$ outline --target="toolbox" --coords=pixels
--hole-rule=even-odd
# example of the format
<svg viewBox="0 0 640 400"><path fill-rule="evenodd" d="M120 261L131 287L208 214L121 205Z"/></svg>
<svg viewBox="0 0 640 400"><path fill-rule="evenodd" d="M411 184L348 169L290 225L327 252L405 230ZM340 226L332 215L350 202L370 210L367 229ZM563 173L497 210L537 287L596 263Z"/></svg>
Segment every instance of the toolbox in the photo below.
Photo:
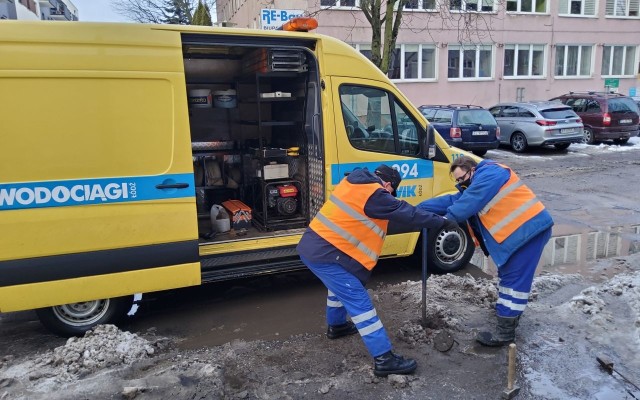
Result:
<svg viewBox="0 0 640 400"><path fill-rule="evenodd" d="M227 200L222 203L222 205L227 211L230 216L231 220L231 226L234 230L247 229L251 227L252 215L251 208L239 200Z"/></svg>

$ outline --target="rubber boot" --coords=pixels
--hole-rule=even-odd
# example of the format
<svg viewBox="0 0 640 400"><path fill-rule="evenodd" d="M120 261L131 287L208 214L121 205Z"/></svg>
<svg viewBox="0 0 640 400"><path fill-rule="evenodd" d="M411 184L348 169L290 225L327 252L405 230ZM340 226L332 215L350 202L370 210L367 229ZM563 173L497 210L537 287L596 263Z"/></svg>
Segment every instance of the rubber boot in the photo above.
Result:
<svg viewBox="0 0 640 400"><path fill-rule="evenodd" d="M476 341L485 346L492 347L500 347L512 343L515 339L515 330L518 325L520 316L516 317L503 317L497 316L497 324L495 333L487 332L479 332L476 336Z"/></svg>
<svg viewBox="0 0 640 400"><path fill-rule="evenodd" d="M326 334L329 339L336 339L345 336L352 335L358 332L357 328L356 328L355 324L349 321L345 323L340 325L329 325L327 330L327 334Z"/></svg>
<svg viewBox="0 0 640 400"><path fill-rule="evenodd" d="M384 377L390 374L409 374L415 371L417 364L415 360L411 359L405 359L401 356L394 354L391 350L379 356L374 357L374 375L380 377Z"/></svg>

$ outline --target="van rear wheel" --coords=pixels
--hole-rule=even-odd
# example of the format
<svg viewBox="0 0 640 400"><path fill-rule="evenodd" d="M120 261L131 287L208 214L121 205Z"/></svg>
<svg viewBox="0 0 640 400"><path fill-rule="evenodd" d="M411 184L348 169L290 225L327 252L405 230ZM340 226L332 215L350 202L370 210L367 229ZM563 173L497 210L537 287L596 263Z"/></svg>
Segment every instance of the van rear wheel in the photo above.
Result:
<svg viewBox="0 0 640 400"><path fill-rule="evenodd" d="M133 296L123 296L123 297L95 300L83 302L73 303L38 309L37 308L36 313L43 325L52 332L65 337L74 336L80 336L97 325L111 323L116 323L126 316L126 314L133 304Z"/></svg>
<svg viewBox="0 0 640 400"><path fill-rule="evenodd" d="M454 230L447 230L443 229L435 230L429 230L428 236L429 236L427 252L428 272L443 274L455 272L466 266L472 257L475 250L475 245L467 229L460 227Z"/></svg>

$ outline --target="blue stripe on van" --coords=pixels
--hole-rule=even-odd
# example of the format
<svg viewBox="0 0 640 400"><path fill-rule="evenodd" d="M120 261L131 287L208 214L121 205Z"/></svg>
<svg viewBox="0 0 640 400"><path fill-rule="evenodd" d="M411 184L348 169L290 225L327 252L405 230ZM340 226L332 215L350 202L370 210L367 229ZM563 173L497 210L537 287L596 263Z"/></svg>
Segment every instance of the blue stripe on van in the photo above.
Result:
<svg viewBox="0 0 640 400"><path fill-rule="evenodd" d="M109 178L30 182L0 184L0 211L7 210L53 207L116 203L190 197L195 197L194 175L190 174L170 174L154 176L121 177ZM170 185L179 183L188 184L186 188L176 189L178 188L159 189L155 186L161 184Z"/></svg>
<svg viewBox="0 0 640 400"><path fill-rule="evenodd" d="M334 164L331 165L331 184L336 185L344 178L346 174L356 169L365 167L372 172L381 164L385 164L394 168L400 171L403 181L414 179L433 178L433 160L414 159L412 160L384 160L373 162L350 163Z"/></svg>

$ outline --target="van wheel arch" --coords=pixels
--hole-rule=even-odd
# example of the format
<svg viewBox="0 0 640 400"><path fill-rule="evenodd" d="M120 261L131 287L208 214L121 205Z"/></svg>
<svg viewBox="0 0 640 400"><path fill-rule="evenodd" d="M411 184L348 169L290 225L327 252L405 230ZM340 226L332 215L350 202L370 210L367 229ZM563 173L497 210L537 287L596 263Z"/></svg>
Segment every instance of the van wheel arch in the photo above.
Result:
<svg viewBox="0 0 640 400"><path fill-rule="evenodd" d="M54 333L65 337L76 336L80 336L97 325L111 323L115 324L121 321L126 315L133 303L134 295L121 297L95 300L61 305L37 309L36 313L42 324L49 330Z"/></svg>

